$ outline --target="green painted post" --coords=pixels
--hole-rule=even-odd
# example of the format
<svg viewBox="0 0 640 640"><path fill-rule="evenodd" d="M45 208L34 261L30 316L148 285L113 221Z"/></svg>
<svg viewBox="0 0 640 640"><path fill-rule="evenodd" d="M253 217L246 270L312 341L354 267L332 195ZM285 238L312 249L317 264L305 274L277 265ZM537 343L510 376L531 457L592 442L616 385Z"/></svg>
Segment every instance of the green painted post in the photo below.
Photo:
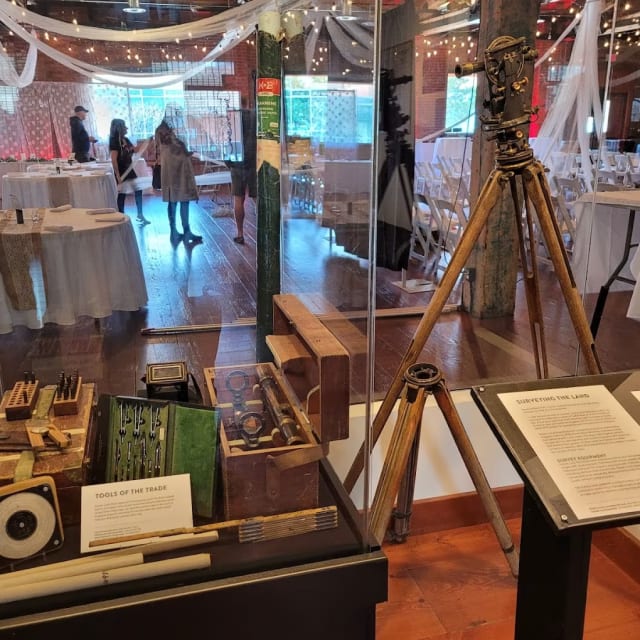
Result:
<svg viewBox="0 0 640 640"><path fill-rule="evenodd" d="M258 22L257 81L257 147L258 169L257 230L257 267L256 356L258 362L272 361L273 357L266 343L266 336L273 332L273 296L280 293L281 255L281 220L280 177L281 159L280 126L282 82L281 78L280 15L277 11L266 11L260 14Z"/></svg>

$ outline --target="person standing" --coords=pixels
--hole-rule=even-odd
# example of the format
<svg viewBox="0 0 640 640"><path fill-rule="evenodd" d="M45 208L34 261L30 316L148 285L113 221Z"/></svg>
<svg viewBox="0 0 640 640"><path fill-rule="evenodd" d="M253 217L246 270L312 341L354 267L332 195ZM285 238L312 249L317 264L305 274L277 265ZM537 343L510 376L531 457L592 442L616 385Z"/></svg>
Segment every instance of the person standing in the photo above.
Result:
<svg viewBox="0 0 640 640"><path fill-rule="evenodd" d="M96 142L95 138L89 135L85 128L84 124L88 111L84 107L79 105L74 108L74 116L70 116L70 125L72 145L72 151L77 162L83 163L95 160L90 154L90 145Z"/></svg>
<svg viewBox="0 0 640 640"><path fill-rule="evenodd" d="M177 137L173 129L164 119L157 128L155 133L156 147L159 151L159 159L161 167L161 180L162 200L168 203L168 215L170 227L170 241L174 245L181 241L191 244L202 242L202 236L194 234L191 230L189 222L189 213L190 201L198 201L198 193L191 158L192 152L188 151L185 144ZM182 235L177 231L176 222L177 204L180 203L180 216L182 227Z"/></svg>
<svg viewBox="0 0 640 640"><path fill-rule="evenodd" d="M118 209L121 213L125 213L125 202L127 194L133 191L137 210L137 222L142 225L151 223L143 216L142 197L142 192L137 183L137 176L132 166L133 159L131 155L139 150L142 145L134 146L126 134L128 129L123 119L113 119L111 123L109 143L110 156L118 189L117 202Z"/></svg>
<svg viewBox="0 0 640 640"><path fill-rule="evenodd" d="M234 215L236 226L236 236L232 239L239 244L244 244L244 234L243 230L245 214L245 200L248 196L254 203L257 196L257 150L256 127L256 114L254 109L248 109L248 99L243 96L241 100L242 107L241 114L243 150L242 160L238 162L228 162L231 175Z"/></svg>

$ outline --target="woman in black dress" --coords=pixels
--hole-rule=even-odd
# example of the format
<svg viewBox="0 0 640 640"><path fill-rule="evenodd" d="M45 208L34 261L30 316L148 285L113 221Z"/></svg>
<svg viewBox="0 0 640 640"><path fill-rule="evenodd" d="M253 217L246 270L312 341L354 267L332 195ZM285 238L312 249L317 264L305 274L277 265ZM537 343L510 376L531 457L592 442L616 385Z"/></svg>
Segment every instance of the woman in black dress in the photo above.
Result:
<svg viewBox="0 0 640 640"><path fill-rule="evenodd" d="M113 119L111 123L109 143L110 156L118 189L117 204L119 212L124 213L126 195L133 192L137 210L137 222L142 225L151 223L143 216L142 201L142 190L138 184L136 174L132 167L132 154L138 150L140 145L136 146L126 137L127 127L123 119Z"/></svg>

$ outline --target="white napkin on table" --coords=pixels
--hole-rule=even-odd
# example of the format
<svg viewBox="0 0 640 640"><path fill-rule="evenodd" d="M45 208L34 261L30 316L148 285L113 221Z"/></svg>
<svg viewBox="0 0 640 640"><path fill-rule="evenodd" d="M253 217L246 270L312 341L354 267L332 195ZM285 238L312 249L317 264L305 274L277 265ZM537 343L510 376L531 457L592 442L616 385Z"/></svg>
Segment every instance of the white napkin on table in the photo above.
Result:
<svg viewBox="0 0 640 640"><path fill-rule="evenodd" d="M117 211L113 208L98 208L94 209L87 209L86 212L89 215L103 214L107 214L116 212Z"/></svg>
<svg viewBox="0 0 640 640"><path fill-rule="evenodd" d="M51 208L49 210L56 213L59 212L63 212L69 210L73 208L71 204L65 204L57 207Z"/></svg>
<svg viewBox="0 0 640 640"><path fill-rule="evenodd" d="M98 217L94 218L95 222L116 222L121 221L126 219L126 215L119 213L108 213Z"/></svg>
<svg viewBox="0 0 640 640"><path fill-rule="evenodd" d="M48 225L43 227L44 231L55 232L69 232L73 230L73 226L69 225Z"/></svg>

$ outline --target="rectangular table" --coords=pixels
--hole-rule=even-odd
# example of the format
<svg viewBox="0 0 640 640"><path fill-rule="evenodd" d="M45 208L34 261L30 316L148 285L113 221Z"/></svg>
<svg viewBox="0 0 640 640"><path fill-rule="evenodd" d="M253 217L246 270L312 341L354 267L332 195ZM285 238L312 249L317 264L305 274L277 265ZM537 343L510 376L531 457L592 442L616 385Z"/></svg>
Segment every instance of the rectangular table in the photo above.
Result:
<svg viewBox="0 0 640 640"><path fill-rule="evenodd" d="M117 188L113 172L105 168L90 170L66 170L58 174L54 171L33 171L18 173L7 173L2 179L3 207L8 208L15 208L16 204L23 208L30 207L56 207L68 203L75 207L90 208L117 207Z"/></svg>
<svg viewBox="0 0 640 640"><path fill-rule="evenodd" d="M108 317L115 311L135 311L147 303L147 292L142 265L134 231L129 218L121 214L89 215L86 209L75 208L62 212L45 211L42 221L33 222L29 210L25 211L25 224L17 225L14 217L0 222L0 333L10 333L16 323L39 329L46 322L68 325L75 324L81 315L96 318Z"/></svg>
<svg viewBox="0 0 640 640"><path fill-rule="evenodd" d="M635 225L635 211L640 208L640 189L624 189L615 191L603 191L585 194L574 203L574 210L576 221L576 240L572 263L572 267L578 289L585 293L601 292L592 324L594 336L608 291L634 288L627 314L629 318L640 319L640 289L637 283L640 270L640 264L634 257L640 236L640 225Z"/></svg>

